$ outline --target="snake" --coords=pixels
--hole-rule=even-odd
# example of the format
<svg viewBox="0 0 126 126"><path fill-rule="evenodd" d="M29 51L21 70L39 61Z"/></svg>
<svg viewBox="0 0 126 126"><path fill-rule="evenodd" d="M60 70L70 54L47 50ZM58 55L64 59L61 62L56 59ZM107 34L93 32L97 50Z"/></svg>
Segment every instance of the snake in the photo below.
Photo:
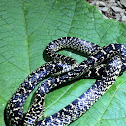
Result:
<svg viewBox="0 0 126 126"><path fill-rule="evenodd" d="M49 126L54 125L69 125L72 121L76 119L89 109L91 105L99 99L114 82L119 75L120 72L126 70L126 46L122 44L111 44L107 46L101 47L91 42L86 41L78 38L72 37L65 37L53 41L48 45L46 49L47 55L53 59L52 61L45 64L41 66L36 70L29 75L19 87L12 97L8 103L5 111L7 120L10 123L8 124L13 126L30 125L41 125L45 126L45 125ZM44 102L45 96L52 88L61 84L75 79L76 78L87 76L87 77L91 76L92 70L96 71L97 77L102 66L98 69L98 65L107 60L109 61L105 69L104 67L103 73L104 73L100 79L96 81L97 82L81 96L60 111L42 121L38 121L44 111ZM74 50L82 52L89 56L89 57L78 65L77 66L76 61L69 57L55 53L59 50L64 48L71 48ZM55 76L48 79L40 85L36 92L37 96L36 94L35 100L26 114L23 113L23 107L27 98L32 91L40 81L41 81L50 74L56 73L66 71L61 74L55 77ZM88 94L92 97L94 97L93 101L89 98L87 101L86 97ZM70 64L72 60L72 65Z"/></svg>

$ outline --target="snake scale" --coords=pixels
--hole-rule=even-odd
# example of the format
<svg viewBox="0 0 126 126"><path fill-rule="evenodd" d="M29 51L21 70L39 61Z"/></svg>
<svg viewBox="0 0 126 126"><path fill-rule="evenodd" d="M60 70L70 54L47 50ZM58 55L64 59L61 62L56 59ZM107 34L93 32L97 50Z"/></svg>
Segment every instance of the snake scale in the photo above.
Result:
<svg viewBox="0 0 126 126"><path fill-rule="evenodd" d="M29 126L33 125L38 126L63 126L68 125L82 115L106 92L116 80L120 73L126 70L126 46L122 44L112 44L102 47L99 46L91 42L86 41L78 38L72 37L65 37L53 41L49 43L49 44L46 48L46 52L49 57L53 60L41 66L29 75L21 84L17 90L13 95L9 101L6 107L5 112L5 116L6 124L12 126L20 126L25 125ZM40 121L39 120L42 116L44 112L45 107L45 97L48 92L53 88L62 84L78 78L91 78L97 78L96 82L84 93L74 101L70 104L58 112ZM65 48L69 48L86 54L88 58L79 64L72 58L62 55L55 53L58 51ZM23 108L27 98L34 89L38 83L39 83L44 79L48 77L48 76L52 76L43 82L42 82L36 91L36 95L34 100L32 104L25 115L23 112Z"/></svg>

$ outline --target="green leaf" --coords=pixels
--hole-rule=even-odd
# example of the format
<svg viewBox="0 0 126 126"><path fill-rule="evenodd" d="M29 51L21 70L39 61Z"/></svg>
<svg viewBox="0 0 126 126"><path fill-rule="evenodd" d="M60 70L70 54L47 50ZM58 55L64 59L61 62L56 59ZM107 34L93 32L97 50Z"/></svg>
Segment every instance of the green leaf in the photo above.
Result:
<svg viewBox="0 0 126 126"><path fill-rule="evenodd" d="M83 0L0 0L0 41L1 45L0 54L0 77L1 75L0 83L0 125L5 126L4 119L4 110L8 100L9 100L20 84L30 73L41 65L45 63L43 56L43 52L49 42L55 39L66 36L71 36L78 37L85 40L93 42L101 46L107 45L110 43L117 43L126 44L126 24L122 24L115 20L110 20L104 19L102 15L98 11L95 7L89 5ZM107 126L105 125L114 126L126 126L126 78L126 72L124 72L122 76L120 76L111 88L101 97L99 101L92 106L86 113L77 120L69 126ZM63 87L52 92L47 95L46 100L46 110L44 114L46 117L58 111L70 103L74 100L89 88L95 81L90 79L84 79L76 82L70 85ZM72 53L67 51L60 52L65 55L70 56L74 58L79 62L83 61L84 57ZM29 102L30 98L26 101Z"/></svg>

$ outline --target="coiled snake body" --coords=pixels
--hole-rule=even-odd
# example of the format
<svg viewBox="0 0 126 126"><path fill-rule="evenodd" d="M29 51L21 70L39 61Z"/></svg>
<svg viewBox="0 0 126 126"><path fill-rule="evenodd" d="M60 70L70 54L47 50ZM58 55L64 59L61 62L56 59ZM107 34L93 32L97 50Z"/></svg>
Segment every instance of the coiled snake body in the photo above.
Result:
<svg viewBox="0 0 126 126"><path fill-rule="evenodd" d="M81 39L73 37L65 37L53 41L47 46L46 51L48 56L53 60L43 65L36 70L27 77L14 94L7 104L5 112L8 123L13 126L29 125L42 126L61 126L68 125L79 117L89 109L110 87L114 83L116 79L119 75L121 71L123 72L126 68L126 46L121 44L111 44L107 46L103 47L99 47L99 46L93 43L85 41ZM45 101L44 103L45 96L51 89L59 85L72 80L79 77L82 78L87 77L91 77L95 78L99 77L95 83L83 94L69 105L53 115L41 121L37 121L43 114ZM89 57L78 65L76 60L66 56L55 53L62 48L70 48L74 50L80 51L89 56ZM42 83L38 88L36 92L35 100L31 106L28 110L26 114L23 113L23 107L27 98L29 95L39 82L49 75L55 74L53 73L61 73L58 75L52 76ZM102 64L104 62L107 64Z"/></svg>

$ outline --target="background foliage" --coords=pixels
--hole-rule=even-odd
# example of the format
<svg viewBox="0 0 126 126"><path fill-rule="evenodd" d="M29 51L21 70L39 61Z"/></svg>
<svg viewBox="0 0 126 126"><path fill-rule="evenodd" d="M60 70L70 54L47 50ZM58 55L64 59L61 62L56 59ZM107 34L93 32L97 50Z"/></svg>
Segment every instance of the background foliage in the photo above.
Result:
<svg viewBox="0 0 126 126"><path fill-rule="evenodd" d="M0 106L0 125L5 126L4 121L4 110L7 102L20 84L30 73L41 65L45 63L43 56L43 51L49 42L55 39L66 36L72 36L91 41L101 46L106 45L110 43L119 43L126 44L126 24L122 24L114 20L108 20L104 19L102 15L97 11L96 7L92 7L87 4L84 0L0 0L0 66ZM90 110L76 121L69 126L107 126L105 125L112 126L126 126L126 78L126 72L121 75L114 84L104 96L96 103L90 109ZM80 80L70 85L63 87L52 92L47 95L46 100L46 110L44 114L46 117L56 112L61 109L65 106L70 103L79 96L91 86L96 80L86 79L84 80ZM67 51L61 51L62 54L70 56L74 58L79 62L83 61L84 57L72 53ZM25 111L26 111L31 95L25 107Z"/></svg>

